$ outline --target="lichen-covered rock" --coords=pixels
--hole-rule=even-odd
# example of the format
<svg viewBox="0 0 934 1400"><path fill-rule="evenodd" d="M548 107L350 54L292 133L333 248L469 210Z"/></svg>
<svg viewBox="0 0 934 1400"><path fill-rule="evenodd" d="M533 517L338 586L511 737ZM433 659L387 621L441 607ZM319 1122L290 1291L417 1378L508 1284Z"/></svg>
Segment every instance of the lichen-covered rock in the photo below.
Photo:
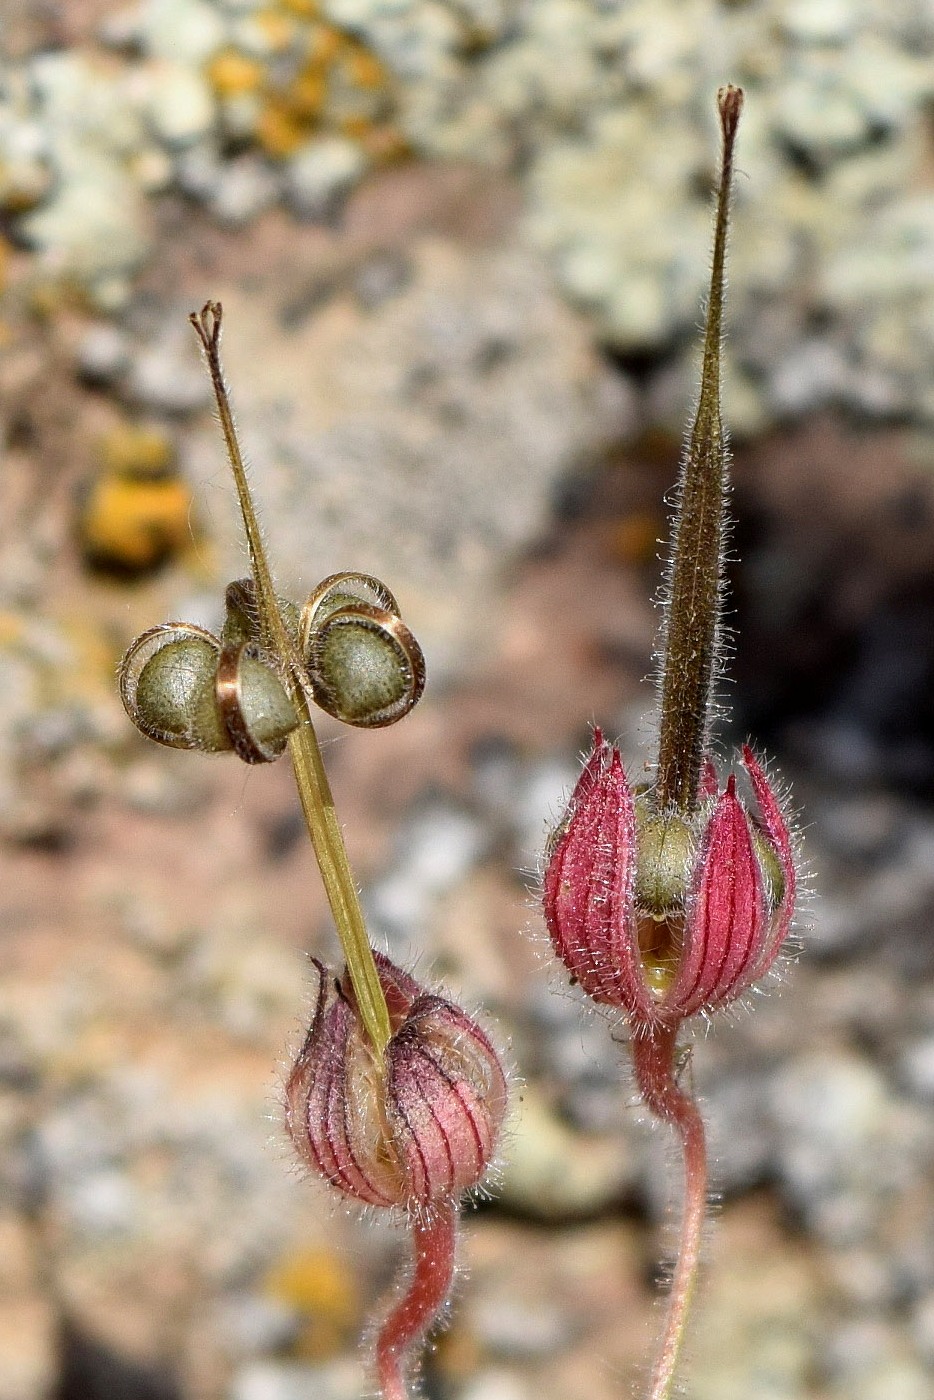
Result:
<svg viewBox="0 0 934 1400"><path fill-rule="evenodd" d="M934 20L927 6L831 1L719 6L709 0L667 5L651 0L324 0L320 8L303 0L139 0L99 29L114 52L103 65L93 52L38 53L13 66L0 100L0 201L18 236L40 252L44 273L77 282L103 310L120 309L149 246L148 196L174 185L231 226L243 226L281 199L303 218L323 218L367 171L407 150L421 157L477 161L519 174L526 196L528 238L547 256L558 283L608 344L625 354L665 356L681 383L693 383L694 330L707 272L707 229L714 140L710 94L726 78L743 83L749 95L740 148L739 231L731 266L731 373L738 387L740 432L836 402L873 414L934 418L934 398L924 372L934 334L934 295L928 282L931 214L917 184L926 159L926 111L934 92ZM830 328L837 364L805 394L790 386L788 356L817 323ZM650 407L666 426L680 428L680 418L661 396ZM774 342L775 321L784 318L788 334Z"/></svg>
<svg viewBox="0 0 934 1400"><path fill-rule="evenodd" d="M500 6L463 63L472 21L461 6L440 13L431 0L328 0L329 14L354 26L399 77L399 121L413 147L425 153L523 165L530 236L548 255L566 293L590 314L601 336L624 353L659 354L677 348L691 382L695 322L707 273L706 234L713 139L709 92L728 77L745 84L749 95L739 158L750 179L741 185L736 220L742 231L731 264L731 345L744 393L760 400L743 412L744 428L809 408L772 379L768 329L778 308L791 309L794 339L803 336L816 315L844 327L842 372L822 387L822 399L882 414L912 410L926 418L934 407L914 368L925 355L934 308L930 290L903 296L905 251L895 230L912 223L912 172L922 168L925 106L934 90L934 22L922 9L825 3L720 7L705 0L670 8L645 0L610 5L592 0L543 0L533 5ZM883 303L902 327L892 356L879 351L877 317L849 315L849 294L861 304Z"/></svg>

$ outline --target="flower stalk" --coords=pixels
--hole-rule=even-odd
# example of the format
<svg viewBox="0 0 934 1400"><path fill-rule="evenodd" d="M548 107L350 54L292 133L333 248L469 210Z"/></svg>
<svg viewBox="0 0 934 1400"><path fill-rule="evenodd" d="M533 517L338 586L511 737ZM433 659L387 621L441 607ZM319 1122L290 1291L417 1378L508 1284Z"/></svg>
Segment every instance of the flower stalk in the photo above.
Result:
<svg viewBox="0 0 934 1400"><path fill-rule="evenodd" d="M698 1279L703 1231L707 1204L707 1152L703 1119L696 1102L679 1087L674 1070L677 1027L665 1027L649 1037L634 1040L632 1044L633 1063L640 1094L645 1104L658 1118L672 1126L678 1134L682 1153L684 1185L681 1224L675 1267L670 1289L667 1316L646 1400L666 1400L670 1394L684 1340L686 1322Z"/></svg>
<svg viewBox="0 0 934 1400"><path fill-rule="evenodd" d="M726 497L729 455L721 414L721 355L726 253L736 135L743 102L743 90L728 85L716 94L722 139L711 273L697 410L684 455L673 527L661 680L659 746L653 801L657 811L671 809L690 816L697 809L709 742L713 699L719 663ZM699 1271L708 1186L708 1164L704 1122L696 1102L679 1088L674 1071L680 1017L632 1041L632 1060L641 1097L650 1111L677 1131L682 1155L684 1184L679 1243L663 1332L646 1400L667 1400L671 1396Z"/></svg>
<svg viewBox="0 0 934 1400"><path fill-rule="evenodd" d="M301 1159L346 1198L404 1213L411 1233L412 1259L395 1301L375 1333L373 1365L382 1400L406 1400L416 1349L443 1309L454 1277L459 1198L482 1179L494 1154L506 1107L506 1081L498 1055L481 1028L452 1001L424 990L413 978L371 948L311 716L310 700L349 723L376 728L402 717L420 697L424 683L423 656L387 588L369 575L341 572L321 582L300 613L276 593L253 502L220 363L221 306L210 301L190 319L206 355L246 533L253 576L228 587L224 641L183 629L182 644L206 661L192 681L170 669L170 701L153 692L151 649L162 644L161 632L146 648L137 684L134 670L125 690L137 719L171 721L185 743L191 737L175 713L192 696L224 722L209 739L217 748L229 741L248 762L274 756L271 746L253 749L237 666L250 647L271 659L285 687L285 717L276 728L277 743L285 731L301 803L345 958L345 976L335 979L316 961L319 982L316 1012L286 1085L285 1126ZM221 658L210 688L215 644ZM165 681L164 660L155 680Z"/></svg>
<svg viewBox="0 0 934 1400"><path fill-rule="evenodd" d="M375 1350L377 1380L383 1400L408 1400L406 1379L408 1358L436 1319L447 1301L454 1277L456 1255L457 1206L449 1201L436 1208L427 1216L414 1218L412 1229L413 1255L410 1274L403 1294L393 1305L379 1330Z"/></svg>
<svg viewBox="0 0 934 1400"><path fill-rule="evenodd" d="M405 1219L412 1237L412 1262L374 1339L373 1367L383 1400L406 1400L419 1344L442 1311L455 1273L459 1200L481 1182L495 1153L506 1109L506 1078L496 1050L479 1025L456 1004L430 991L371 947L311 716L312 702L340 721L361 728L381 728L404 717L419 700L425 685L424 655L386 584L366 573L344 570L322 579L302 606L277 595L253 502L220 361L221 305L211 301L189 318L207 359L248 544L253 575L226 586L224 622L217 635L191 622L163 622L133 639L119 666L120 693L130 719L147 738L169 747L232 754L249 765L273 762L289 748L300 800L344 955L344 971L337 979L315 959L319 980L316 1012L285 1087L285 1125L300 1158L335 1190L358 1204L385 1208Z"/></svg>
<svg viewBox="0 0 934 1400"><path fill-rule="evenodd" d="M417 1347L445 1305L455 1273L458 1199L481 1180L494 1153L506 1107L506 1082L496 1051L480 1027L452 1001L427 991L382 954L375 957L393 1028L380 1073L376 1073L351 988L330 980L320 963L318 999L313 1021L286 1086L286 1127L301 1158L347 1198L367 1205L405 1211L411 1235L412 1257L398 1296L376 1332L374 1366L382 1400L406 1400Z"/></svg>
<svg viewBox="0 0 934 1400"><path fill-rule="evenodd" d="M735 139L743 101L741 89L725 86L717 97L722 139L712 264L698 406L682 460L666 582L659 685L659 747L654 784L632 787L618 750L595 728L592 748L562 824L551 841L544 878L544 910L553 947L586 995L623 1013L629 1023L631 1056L639 1092L649 1111L677 1132L684 1166L684 1197L680 1238L663 1333L647 1396L649 1400L670 1400L700 1263L707 1194L707 1155L703 1121L696 1102L679 1084L677 1044L683 1022L732 1003L768 973L783 947L794 913L796 894L795 850L775 787L747 745L739 756L753 800L742 798L733 772L722 787L709 750L719 664L728 455L720 408L720 365L726 248Z"/></svg>
<svg viewBox="0 0 934 1400"><path fill-rule="evenodd" d="M242 515L252 569L262 636L270 651L279 659L286 685L300 722L287 739L302 809L358 1005L377 1063L381 1060L391 1034L389 1016L368 937L360 903L310 711L302 660L281 612L252 497L220 360L221 304L211 301L189 318L202 345L215 394L219 416Z"/></svg>

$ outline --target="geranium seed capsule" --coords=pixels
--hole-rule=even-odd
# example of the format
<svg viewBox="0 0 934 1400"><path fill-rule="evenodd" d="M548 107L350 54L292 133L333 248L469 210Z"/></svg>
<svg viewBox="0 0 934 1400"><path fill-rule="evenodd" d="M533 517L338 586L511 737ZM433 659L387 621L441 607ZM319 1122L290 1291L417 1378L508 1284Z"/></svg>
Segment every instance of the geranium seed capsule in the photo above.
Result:
<svg viewBox="0 0 934 1400"><path fill-rule="evenodd" d="M250 577L229 583L225 596L226 614L220 640L225 646L262 641L262 627L254 580ZM293 601L277 595L277 602L284 623L293 640L298 641L299 611Z"/></svg>
<svg viewBox="0 0 934 1400"><path fill-rule="evenodd" d="M289 733L298 725L297 715L278 675L253 645L226 647L211 633L193 624L172 623L153 628L137 638L125 654L120 669L120 688L124 705L133 722L146 736L164 745L213 753L234 750L243 761L250 763L271 762L282 753Z"/></svg>
<svg viewBox="0 0 934 1400"><path fill-rule="evenodd" d="M634 894L636 903L648 916L660 918L682 907L689 887L685 872L690 870L696 844L696 834L690 823L676 812L657 813L652 809L647 798L636 799L635 805L638 858L636 864Z"/></svg>
<svg viewBox="0 0 934 1400"><path fill-rule="evenodd" d="M402 616L394 595L382 581L368 574L351 571L342 571L331 575L319 583L307 600L302 611L302 634L303 638L333 612L359 602L370 604L396 616Z"/></svg>
<svg viewBox="0 0 934 1400"><path fill-rule="evenodd" d="M324 580L306 602L301 618L300 645L316 703L335 718L358 727L382 727L400 720L416 704L424 690L425 676L424 658L417 640L400 618L396 601L386 586L367 574L341 573Z"/></svg>
<svg viewBox="0 0 934 1400"><path fill-rule="evenodd" d="M213 634L193 624L167 623L150 629L135 640L124 655L119 672L120 694L128 714L139 730L153 740L167 746L217 752L232 749L232 740L217 708L214 682L221 645Z"/></svg>
<svg viewBox="0 0 934 1400"><path fill-rule="evenodd" d="M298 719L293 705L279 677L270 665L259 656L255 647L241 645L222 648L218 658L215 681L217 707L238 757L250 764L275 761L284 750L289 734L297 727Z"/></svg>

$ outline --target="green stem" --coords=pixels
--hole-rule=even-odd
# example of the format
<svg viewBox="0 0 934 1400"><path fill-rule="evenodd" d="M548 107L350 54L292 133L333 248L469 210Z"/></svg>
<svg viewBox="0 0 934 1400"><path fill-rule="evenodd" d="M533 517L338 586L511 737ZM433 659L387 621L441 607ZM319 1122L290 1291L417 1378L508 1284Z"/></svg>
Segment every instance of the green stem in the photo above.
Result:
<svg viewBox="0 0 934 1400"><path fill-rule="evenodd" d="M361 1018L379 1062L392 1034L386 1000L379 979L346 849L306 697L302 689L297 707L300 715L300 725L289 737L288 742L301 804L342 948Z"/></svg>
<svg viewBox="0 0 934 1400"><path fill-rule="evenodd" d="M222 309L219 303L208 301L200 313L192 313L189 318L201 342L209 368L228 455L237 490L250 556L264 643L279 660L300 722L288 741L299 797L363 1023L379 1062L391 1035L389 1014L370 945L356 887L311 716L303 665L296 645L282 618L240 448L219 356Z"/></svg>
<svg viewBox="0 0 934 1400"><path fill-rule="evenodd" d="M716 679L719 618L721 609L724 518L728 455L720 409L720 362L725 262L735 138L743 101L742 90L726 86L717 94L722 136L722 156L717 200L714 245L698 407L681 468L666 605L667 615L661 676L660 737L655 801L660 810L670 805L691 813L697 805L701 769L707 744L713 690Z"/></svg>

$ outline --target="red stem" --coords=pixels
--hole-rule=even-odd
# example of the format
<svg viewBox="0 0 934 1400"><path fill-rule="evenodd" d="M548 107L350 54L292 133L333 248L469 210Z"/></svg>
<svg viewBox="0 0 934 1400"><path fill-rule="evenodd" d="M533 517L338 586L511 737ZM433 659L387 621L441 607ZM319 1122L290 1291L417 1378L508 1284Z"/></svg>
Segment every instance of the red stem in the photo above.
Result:
<svg viewBox="0 0 934 1400"><path fill-rule="evenodd" d="M455 1202L434 1207L429 1218L416 1218L412 1225L413 1247L413 1265L403 1295L390 1312L380 1329L376 1343L376 1365L378 1386L383 1400L408 1400L409 1393L405 1378L407 1356L411 1349L425 1334L445 1304L454 1276L458 1210Z"/></svg>
<svg viewBox="0 0 934 1400"><path fill-rule="evenodd" d="M656 1028L645 1035L633 1038L631 1048L636 1076L643 1101L655 1115L675 1128L680 1138L684 1170L684 1200L678 1254L670 1292L666 1322L647 1400L666 1400L671 1392L699 1267L702 1234L707 1202L707 1159L703 1121L696 1103L677 1086L674 1071L674 1058L679 1025Z"/></svg>

